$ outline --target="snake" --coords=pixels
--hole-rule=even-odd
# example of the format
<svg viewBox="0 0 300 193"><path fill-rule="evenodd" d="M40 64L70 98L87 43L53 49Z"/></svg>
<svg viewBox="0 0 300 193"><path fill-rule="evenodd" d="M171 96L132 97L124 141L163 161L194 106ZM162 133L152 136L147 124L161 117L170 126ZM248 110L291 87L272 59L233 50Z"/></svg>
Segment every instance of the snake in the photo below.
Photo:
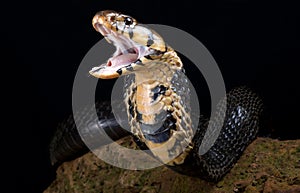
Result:
<svg viewBox="0 0 300 193"><path fill-rule="evenodd" d="M95 140L99 140L99 136L94 133L105 133L114 140L130 135L141 149L148 149L152 152L154 157L160 160L167 166L180 173L198 177L210 181L219 181L227 174L239 159L248 145L257 137L263 106L262 99L247 86L239 86L229 91L219 103L213 118L209 119L199 116L199 123L196 127L192 124L189 86L186 79L183 62L175 50L169 45L164 40L158 33L147 26L138 22L135 18L112 10L98 11L91 21L94 29L102 34L109 44L113 44L117 51L103 64L92 68L89 72L93 77L104 79L112 79L124 76L125 80L123 101L125 105L130 131L123 129L117 121L114 115L109 101L104 101L96 103L98 119L92 121L90 117L91 109L86 108L79 112L75 113L75 117L81 121L84 127L79 127L87 133L95 134ZM73 159L89 151L78 133L73 116L71 116L60 124L50 144L50 157L52 164L58 165L65 161ZM215 142L206 153L200 155L199 150L209 124L222 127ZM154 151L159 147L164 147L163 151ZM223 120L220 112L224 112L225 117Z"/></svg>

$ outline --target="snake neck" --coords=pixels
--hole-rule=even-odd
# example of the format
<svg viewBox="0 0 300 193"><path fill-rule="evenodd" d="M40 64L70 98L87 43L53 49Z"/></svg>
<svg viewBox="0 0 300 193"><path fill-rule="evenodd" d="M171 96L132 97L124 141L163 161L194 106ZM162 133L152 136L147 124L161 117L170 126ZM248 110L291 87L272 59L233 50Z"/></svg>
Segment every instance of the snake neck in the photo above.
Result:
<svg viewBox="0 0 300 193"><path fill-rule="evenodd" d="M179 85L178 82L179 76L184 76L181 62L175 51L165 53L164 56L154 59L150 62L146 63L144 70L135 72L135 79L126 93L127 93L125 100L127 105L129 121L131 128L131 132L141 141L145 143L155 156L165 163L171 165L183 163L185 157L192 148L191 141L192 141L193 131L191 127L191 121L189 115L189 101L184 101L185 99L180 96L177 91L183 86L187 87L189 85ZM185 95L190 93L184 93Z"/></svg>

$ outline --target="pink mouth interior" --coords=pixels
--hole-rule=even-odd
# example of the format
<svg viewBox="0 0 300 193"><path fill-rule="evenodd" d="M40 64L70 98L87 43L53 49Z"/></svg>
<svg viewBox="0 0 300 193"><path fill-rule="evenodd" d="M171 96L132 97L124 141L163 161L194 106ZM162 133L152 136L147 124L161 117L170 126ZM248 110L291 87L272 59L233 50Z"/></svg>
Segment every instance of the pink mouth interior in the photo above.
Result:
<svg viewBox="0 0 300 193"><path fill-rule="evenodd" d="M104 36L105 36L110 33L110 31L102 25L100 24L96 24L96 27L99 32Z"/></svg>
<svg viewBox="0 0 300 193"><path fill-rule="evenodd" d="M127 53L121 53L116 56L114 56L107 61L106 67L117 68L123 67L130 64L134 62L138 59L138 55L137 50L129 52L127 51L131 49L129 49L125 52ZM110 34L114 32L110 32L112 31L108 29L104 26L100 24L99 24L97 26L96 24L98 31L104 36L108 36L106 35Z"/></svg>
<svg viewBox="0 0 300 193"><path fill-rule="evenodd" d="M107 65L109 67L122 67L130 64L134 62L138 59L138 54L134 53L126 53L128 54L123 54L113 57L108 60Z"/></svg>
<svg viewBox="0 0 300 193"><path fill-rule="evenodd" d="M115 77L116 73L122 68L126 67L131 64L137 61L141 55L143 55L145 51L142 47L138 47L129 39L121 34L119 34L108 28L104 25L103 25L99 23L94 26L97 30L99 32L105 37L108 42L114 44L116 48L116 51L111 58L109 58L107 62L103 64L98 67L93 68L90 73L97 77L104 78L110 78Z"/></svg>

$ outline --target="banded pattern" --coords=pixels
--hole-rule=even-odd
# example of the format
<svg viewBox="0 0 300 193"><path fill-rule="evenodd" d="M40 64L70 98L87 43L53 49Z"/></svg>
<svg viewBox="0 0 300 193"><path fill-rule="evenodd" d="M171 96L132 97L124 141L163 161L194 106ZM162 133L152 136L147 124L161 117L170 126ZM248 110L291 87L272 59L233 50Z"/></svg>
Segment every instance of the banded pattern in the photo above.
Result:
<svg viewBox="0 0 300 193"><path fill-rule="evenodd" d="M258 96L244 86L233 90L219 103L218 110L209 123L214 126L221 126L222 130L215 143L208 152L203 155L199 155L199 147L204 144L203 137L207 129L208 122L201 118L199 127L194 131L190 113L190 94L188 81L185 75L182 62L175 51L167 44L160 35L146 26L138 23L133 17L110 10L98 12L94 17L92 23L95 29L103 35L108 42L114 44L116 50L112 57L105 63L91 70L90 74L98 78L105 79L115 78L125 75L124 94L124 102L126 106L131 133L142 148L146 147L150 149L155 157L173 169L188 175L195 175L209 180L216 181L222 178L230 169L242 154L244 150L255 138L259 127L259 118L262 111L262 103ZM225 122L220 121L220 112L225 112ZM116 125L113 130L118 134L118 129ZM227 105L223 102L227 99Z"/></svg>

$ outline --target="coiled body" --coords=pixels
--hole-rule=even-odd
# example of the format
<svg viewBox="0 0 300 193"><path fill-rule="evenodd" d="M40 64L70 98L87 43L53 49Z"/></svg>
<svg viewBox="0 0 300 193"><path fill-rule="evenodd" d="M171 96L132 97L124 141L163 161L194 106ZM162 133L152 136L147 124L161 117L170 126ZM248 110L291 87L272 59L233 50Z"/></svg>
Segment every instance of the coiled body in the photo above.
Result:
<svg viewBox="0 0 300 193"><path fill-rule="evenodd" d="M100 130L107 132L115 139L128 135L133 135L141 147L150 149L155 157L176 171L189 175L194 175L208 180L217 181L225 175L239 158L245 149L255 138L259 127L259 118L262 111L262 102L253 92L244 87L237 88L229 92L225 98L221 101L214 115L210 121L211 125L222 128L218 138L210 149L204 154L199 154L199 148L208 141L203 140L206 132L218 132L213 130L207 130L208 121L201 119L198 127L194 131L190 113L189 94L188 84L185 79L183 65L176 52L164 42L162 38L154 31L140 24L132 17L112 11L103 11L96 14L93 20L93 25L108 41L113 43L117 48L115 54L103 65L94 68L89 72L94 76L103 79L134 75L133 79L129 78L125 81L124 100L127 109L128 121L132 131L127 132L120 127L115 120L108 105L104 103L97 108L100 113L99 120L92 120L93 124L88 124L88 112L84 112L83 120L88 127L86 132L96 133ZM85 149L84 144L75 140L64 140L64 137L59 137L51 145L51 154L52 162L63 161L77 150ZM68 127L74 128L73 122L62 126L60 131L68 130ZM101 122L100 127L90 126ZM225 122L221 117L225 112ZM70 136L76 133L73 128ZM95 140L99 140L99 136L95 136ZM163 146L163 151L157 149ZM104 117L103 114L110 114Z"/></svg>

